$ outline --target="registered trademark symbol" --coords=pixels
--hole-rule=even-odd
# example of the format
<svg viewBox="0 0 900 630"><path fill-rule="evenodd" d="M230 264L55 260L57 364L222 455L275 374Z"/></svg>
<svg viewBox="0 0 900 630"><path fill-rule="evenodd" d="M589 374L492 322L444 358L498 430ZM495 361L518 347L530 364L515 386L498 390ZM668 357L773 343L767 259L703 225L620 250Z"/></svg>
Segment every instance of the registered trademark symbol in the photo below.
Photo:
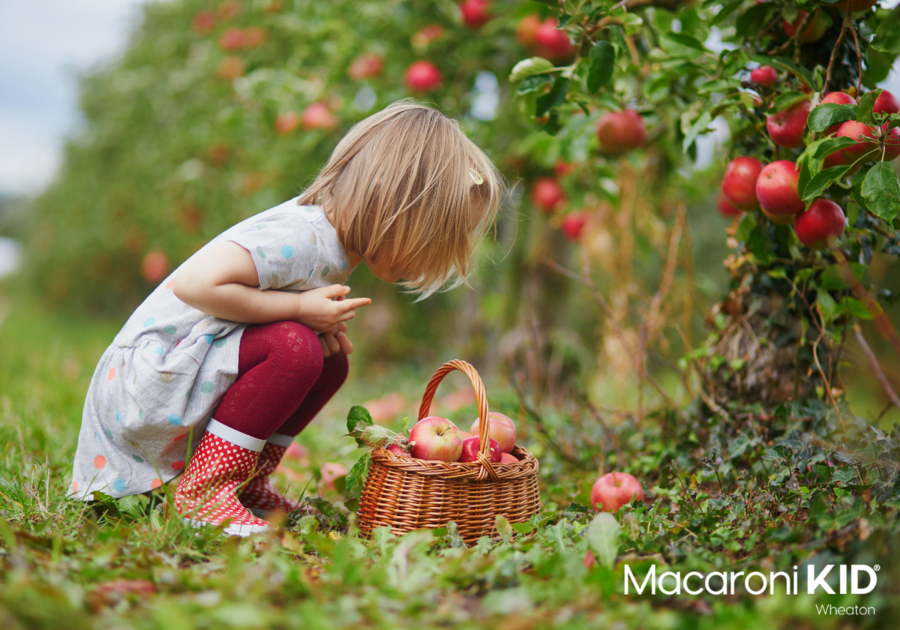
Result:
<svg viewBox="0 0 900 630"><path fill-rule="evenodd" d="M880 571L880 565L874 565L874 567L873 567L876 572L879 571Z"/></svg>

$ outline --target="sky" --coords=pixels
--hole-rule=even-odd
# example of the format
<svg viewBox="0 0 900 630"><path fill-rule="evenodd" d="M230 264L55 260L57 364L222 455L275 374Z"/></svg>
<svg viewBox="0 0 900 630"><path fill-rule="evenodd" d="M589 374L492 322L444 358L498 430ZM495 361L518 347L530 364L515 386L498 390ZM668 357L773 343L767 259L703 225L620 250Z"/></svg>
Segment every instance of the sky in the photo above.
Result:
<svg viewBox="0 0 900 630"><path fill-rule="evenodd" d="M80 122L77 100L77 75L101 63L110 63L123 50L129 33L139 17L139 7L145 0L0 0L0 194L34 195L50 182L60 163L64 138L77 134ZM896 69L882 86L900 95L900 71ZM712 159L715 142L710 138L709 146L701 147L701 161ZM895 6L900 0L885 0L881 6Z"/></svg>

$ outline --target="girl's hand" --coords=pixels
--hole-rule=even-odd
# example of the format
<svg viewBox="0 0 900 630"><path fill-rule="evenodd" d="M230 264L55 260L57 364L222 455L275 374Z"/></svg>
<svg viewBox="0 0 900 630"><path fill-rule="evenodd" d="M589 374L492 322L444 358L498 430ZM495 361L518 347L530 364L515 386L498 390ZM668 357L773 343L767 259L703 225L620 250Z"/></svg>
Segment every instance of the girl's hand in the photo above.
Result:
<svg viewBox="0 0 900 630"><path fill-rule="evenodd" d="M347 299L343 297L350 292L350 288L342 285L332 285L327 287L305 291L298 295L299 305L298 312L295 319L319 333L333 334L339 325L355 317L355 309L370 304L372 299L366 298Z"/></svg>
<svg viewBox="0 0 900 630"><path fill-rule="evenodd" d="M342 322L332 331L327 332L320 335L320 342L322 346L324 358L327 358L332 355L341 352L347 355L351 354L353 350L353 345L346 336L347 324Z"/></svg>

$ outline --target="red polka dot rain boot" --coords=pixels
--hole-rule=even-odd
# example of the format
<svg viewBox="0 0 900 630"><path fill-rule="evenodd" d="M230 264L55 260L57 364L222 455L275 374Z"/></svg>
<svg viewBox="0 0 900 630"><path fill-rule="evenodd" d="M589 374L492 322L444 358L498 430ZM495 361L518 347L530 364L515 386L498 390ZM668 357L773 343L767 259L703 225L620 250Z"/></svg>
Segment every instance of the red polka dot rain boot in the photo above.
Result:
<svg viewBox="0 0 900 630"><path fill-rule="evenodd" d="M273 529L271 525L249 512L238 500L237 493L252 477L265 442L242 433L211 419L201 441L191 458L174 494L174 500L177 511L192 526L219 526L224 524L224 534L244 536Z"/></svg>
<svg viewBox="0 0 900 630"><path fill-rule="evenodd" d="M282 512L288 515L301 516L307 514L314 514L318 512L313 508L291 500L277 492L270 484L269 476L275 471L287 449L293 440L293 436L274 434L267 442L260 453L257 473L247 485L240 489L238 494L240 502L256 516L266 517L272 512Z"/></svg>

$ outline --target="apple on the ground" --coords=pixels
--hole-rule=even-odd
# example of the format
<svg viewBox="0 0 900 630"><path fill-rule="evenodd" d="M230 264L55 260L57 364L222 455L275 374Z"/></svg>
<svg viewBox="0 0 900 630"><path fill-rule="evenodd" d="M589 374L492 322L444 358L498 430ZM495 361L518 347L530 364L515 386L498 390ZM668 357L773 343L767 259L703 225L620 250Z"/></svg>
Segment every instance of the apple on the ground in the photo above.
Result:
<svg viewBox="0 0 900 630"><path fill-rule="evenodd" d="M644 491L639 481L633 476L627 473L617 472L610 472L599 478L593 486L591 494L591 505L597 511L616 512L621 506L629 503L634 498L641 501L645 499Z"/></svg>

